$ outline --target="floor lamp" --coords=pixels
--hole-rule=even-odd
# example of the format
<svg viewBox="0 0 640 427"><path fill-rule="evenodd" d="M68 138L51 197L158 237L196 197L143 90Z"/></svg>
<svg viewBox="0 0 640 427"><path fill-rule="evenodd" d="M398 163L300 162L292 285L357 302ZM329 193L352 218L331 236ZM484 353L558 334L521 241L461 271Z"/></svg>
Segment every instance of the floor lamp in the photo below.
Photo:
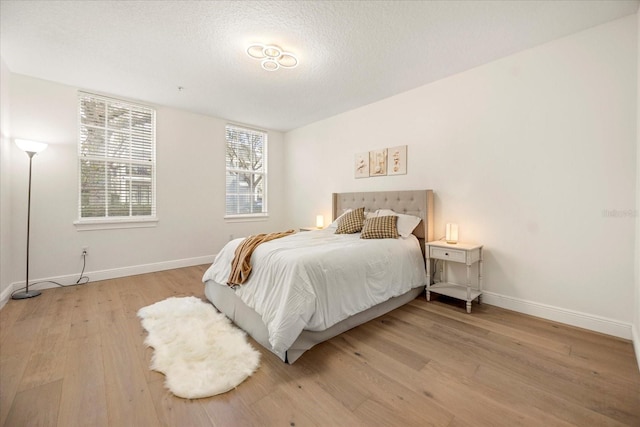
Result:
<svg viewBox="0 0 640 427"><path fill-rule="evenodd" d="M26 270L25 291L12 294L12 299L25 299L35 297L42 293L39 291L29 291L29 248L30 226L31 185L31 173L33 156L47 148L47 143L18 139L14 140L18 147L24 151L29 157L29 169L28 192L27 228L26 257Z"/></svg>

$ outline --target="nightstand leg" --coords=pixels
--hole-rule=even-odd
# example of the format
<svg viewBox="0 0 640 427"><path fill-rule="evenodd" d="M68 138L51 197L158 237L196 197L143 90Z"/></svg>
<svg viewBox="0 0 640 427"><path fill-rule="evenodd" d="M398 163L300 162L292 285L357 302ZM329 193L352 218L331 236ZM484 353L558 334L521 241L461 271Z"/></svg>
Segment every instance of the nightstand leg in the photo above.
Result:
<svg viewBox="0 0 640 427"><path fill-rule="evenodd" d="M484 291L483 290L483 248L480 248L479 252L478 273L478 287L480 292ZM478 302L480 305L481 301L481 295L479 295L478 298Z"/></svg>
<svg viewBox="0 0 640 427"><path fill-rule="evenodd" d="M426 262L426 273L427 277L426 292L426 300L430 302L430 290L429 290L431 283L431 260L427 255ZM428 251L429 249L427 246L426 250Z"/></svg>
<svg viewBox="0 0 640 427"><path fill-rule="evenodd" d="M471 313L471 293L470 272L470 265L468 264L466 265L467 285L467 296L466 301L467 299L466 305L467 313Z"/></svg>

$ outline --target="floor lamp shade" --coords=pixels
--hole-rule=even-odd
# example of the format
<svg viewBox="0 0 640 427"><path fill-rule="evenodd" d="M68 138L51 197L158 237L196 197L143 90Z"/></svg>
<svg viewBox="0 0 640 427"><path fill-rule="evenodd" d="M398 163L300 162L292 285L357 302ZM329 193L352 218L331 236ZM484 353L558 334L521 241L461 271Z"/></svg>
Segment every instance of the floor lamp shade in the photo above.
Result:
<svg viewBox="0 0 640 427"><path fill-rule="evenodd" d="M24 151L28 153L30 152L34 153L38 153L46 149L48 145L45 143L29 140L20 139L16 139L15 142L18 147Z"/></svg>
<svg viewBox="0 0 640 427"><path fill-rule="evenodd" d="M47 148L47 144L45 143L35 141L16 139L15 142L18 147L26 152L29 158L28 196L27 219L27 226L26 261L26 268L25 291L17 292L12 295L12 299L25 299L34 297L40 295L41 291L29 291L29 253L30 231L31 192L31 180L32 162L34 155L42 151Z"/></svg>

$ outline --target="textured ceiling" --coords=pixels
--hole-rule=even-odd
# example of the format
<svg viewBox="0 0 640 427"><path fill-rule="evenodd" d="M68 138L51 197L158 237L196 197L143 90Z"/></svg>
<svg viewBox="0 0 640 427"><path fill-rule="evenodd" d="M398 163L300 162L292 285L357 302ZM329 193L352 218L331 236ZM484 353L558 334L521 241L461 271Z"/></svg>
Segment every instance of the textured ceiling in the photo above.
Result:
<svg viewBox="0 0 640 427"><path fill-rule="evenodd" d="M286 131L393 95L566 35L637 12L639 1L403 1L132 1L17 1L1 0L0 5L0 55L11 71L86 89L179 108L265 128ZM254 42L273 43L298 54L301 63L296 69L267 72L245 54L246 45Z"/></svg>

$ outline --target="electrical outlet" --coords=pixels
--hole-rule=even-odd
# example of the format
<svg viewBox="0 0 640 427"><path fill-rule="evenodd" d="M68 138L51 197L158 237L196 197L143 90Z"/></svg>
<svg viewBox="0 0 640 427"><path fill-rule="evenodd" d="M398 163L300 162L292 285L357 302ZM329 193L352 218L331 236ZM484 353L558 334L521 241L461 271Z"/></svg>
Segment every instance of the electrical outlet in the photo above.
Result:
<svg viewBox="0 0 640 427"><path fill-rule="evenodd" d="M88 256L88 251L89 247L87 246L85 247L83 247L82 250L81 256Z"/></svg>

